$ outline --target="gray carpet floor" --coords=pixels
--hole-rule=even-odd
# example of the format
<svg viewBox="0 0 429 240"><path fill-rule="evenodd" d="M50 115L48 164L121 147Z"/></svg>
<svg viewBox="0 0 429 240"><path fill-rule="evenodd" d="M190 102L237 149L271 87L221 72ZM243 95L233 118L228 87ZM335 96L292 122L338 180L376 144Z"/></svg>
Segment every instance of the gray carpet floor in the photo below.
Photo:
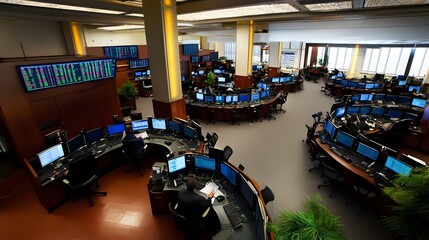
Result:
<svg viewBox="0 0 429 240"><path fill-rule="evenodd" d="M301 141L306 137L306 124L313 124L312 114L320 111L324 112L328 111L334 100L319 91L323 83L304 82L304 90L288 94L288 101L282 106L287 112L275 114L277 120L250 123L244 120L239 126L221 122L206 125L204 120L201 120L204 135L207 132L217 132L220 137L215 147L222 148L227 145L231 146L234 152L229 160L236 165L241 164L245 166L245 171L259 183L261 188L267 185L272 189L275 195L275 200L267 204L271 217L275 219L278 213L283 210L300 210L307 196L312 196L317 193L321 194L327 206L335 215L339 216L341 221L344 225L346 235L351 239L380 240L394 239L383 227L378 221L377 217L368 210L359 215L360 206L344 204L348 199L339 192L334 192L333 196L329 198L327 188L318 189L317 185L323 182L319 172L309 173L308 169L312 167L307 150L307 145ZM142 112L143 116L153 116L152 98L142 98L137 100L137 111Z"/></svg>

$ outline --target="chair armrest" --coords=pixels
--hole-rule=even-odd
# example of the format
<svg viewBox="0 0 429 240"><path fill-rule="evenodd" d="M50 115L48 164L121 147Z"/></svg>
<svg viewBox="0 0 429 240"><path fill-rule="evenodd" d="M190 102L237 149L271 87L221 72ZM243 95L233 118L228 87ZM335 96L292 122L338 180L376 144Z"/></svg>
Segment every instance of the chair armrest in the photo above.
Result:
<svg viewBox="0 0 429 240"><path fill-rule="evenodd" d="M210 210L210 207L209 207L203 212L202 217L202 218L206 217Z"/></svg>

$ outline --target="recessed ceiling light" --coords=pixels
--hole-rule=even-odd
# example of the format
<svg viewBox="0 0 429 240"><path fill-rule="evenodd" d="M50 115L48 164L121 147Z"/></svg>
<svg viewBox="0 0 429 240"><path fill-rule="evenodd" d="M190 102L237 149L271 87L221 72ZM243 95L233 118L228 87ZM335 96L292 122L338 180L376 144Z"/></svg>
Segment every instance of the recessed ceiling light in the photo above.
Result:
<svg viewBox="0 0 429 240"><path fill-rule="evenodd" d="M130 13L128 14L124 14L127 16L140 17L144 17L144 14L134 13Z"/></svg>
<svg viewBox="0 0 429 240"><path fill-rule="evenodd" d="M365 3L365 7L383 7L392 6L409 5L426 4L429 2L426 0L383 0L366 0Z"/></svg>
<svg viewBox="0 0 429 240"><path fill-rule="evenodd" d="M352 1L345 1L343 2L334 2L324 3L310 4L304 5L308 10L313 11L332 11L337 10L350 9L354 6L352 6Z"/></svg>
<svg viewBox="0 0 429 240"><path fill-rule="evenodd" d="M101 13L106 14L113 14L115 15L122 14L125 12L102 9L83 7L75 6L60 4L49 3L32 1L22 0L0 0L0 3L2 3L20 5L35 7L39 7L55 9L68 10L76 11L89 12Z"/></svg>
<svg viewBox="0 0 429 240"><path fill-rule="evenodd" d="M96 29L112 31L121 30L125 30L138 29L142 29L146 27L142 25L121 25L117 26L113 26L103 27L99 27Z"/></svg>
<svg viewBox="0 0 429 240"><path fill-rule="evenodd" d="M194 21L215 19L248 16L260 15L281 13L298 12L298 10L286 3L280 4L268 4L251 6L230 8L226 9L215 10L184 14L179 14L177 17L178 20L185 21Z"/></svg>
<svg viewBox="0 0 429 240"><path fill-rule="evenodd" d="M194 24L188 23L182 23L178 22L177 25L179 27L192 27L193 25Z"/></svg>

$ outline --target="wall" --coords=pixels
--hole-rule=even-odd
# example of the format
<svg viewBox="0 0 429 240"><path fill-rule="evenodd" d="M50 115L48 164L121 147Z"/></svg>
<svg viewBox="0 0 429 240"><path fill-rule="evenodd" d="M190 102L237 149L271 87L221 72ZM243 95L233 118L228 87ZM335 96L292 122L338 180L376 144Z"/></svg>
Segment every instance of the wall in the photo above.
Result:
<svg viewBox="0 0 429 240"><path fill-rule="evenodd" d="M147 45L146 36L144 30L122 31L109 31L103 30L93 29L86 27L83 28L86 44L87 47L95 47L110 46L133 45Z"/></svg>
<svg viewBox="0 0 429 240"><path fill-rule="evenodd" d="M295 69L299 69L300 67L301 58L303 58L304 57L300 55L304 52L303 50L305 49L301 49L302 44L303 46L302 42L283 42L282 47L282 51L286 52L287 53L294 53L295 55L293 68Z"/></svg>

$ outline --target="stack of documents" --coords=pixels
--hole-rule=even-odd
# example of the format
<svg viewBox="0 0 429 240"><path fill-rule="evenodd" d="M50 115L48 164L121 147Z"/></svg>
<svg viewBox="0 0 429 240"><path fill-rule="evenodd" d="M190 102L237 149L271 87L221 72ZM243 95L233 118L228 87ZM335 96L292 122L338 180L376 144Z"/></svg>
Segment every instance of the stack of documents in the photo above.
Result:
<svg viewBox="0 0 429 240"><path fill-rule="evenodd" d="M215 183L213 182L209 182L211 183L207 183L205 187L203 189L199 190L207 195L209 195L213 190L214 194L214 197L220 196L220 195L224 196L224 194L219 190L219 186Z"/></svg>

